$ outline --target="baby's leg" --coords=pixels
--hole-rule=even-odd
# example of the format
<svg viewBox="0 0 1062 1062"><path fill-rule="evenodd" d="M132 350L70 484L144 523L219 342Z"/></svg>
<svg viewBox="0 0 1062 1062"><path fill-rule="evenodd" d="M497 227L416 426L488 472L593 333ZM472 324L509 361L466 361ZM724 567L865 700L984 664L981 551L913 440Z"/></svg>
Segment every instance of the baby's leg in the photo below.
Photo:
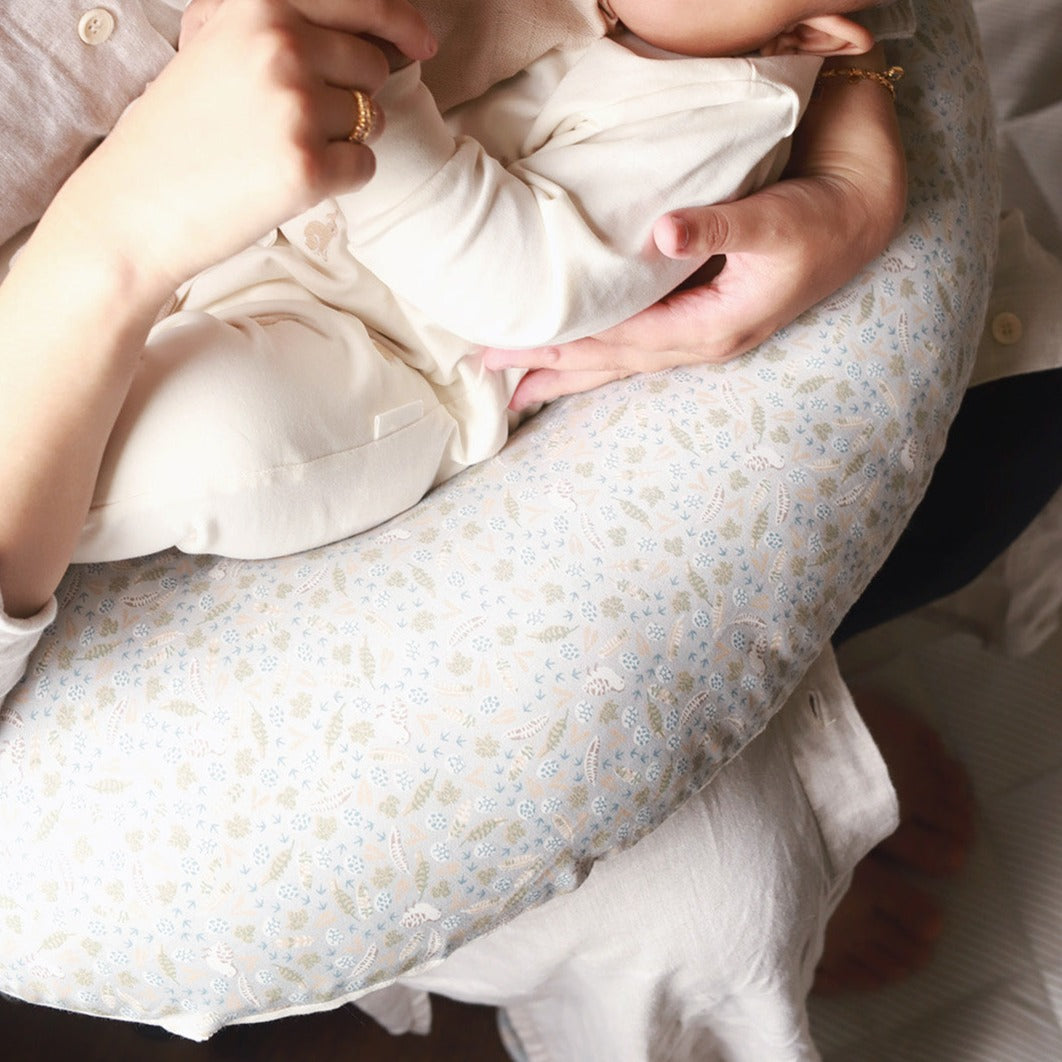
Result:
<svg viewBox="0 0 1062 1062"><path fill-rule="evenodd" d="M147 554L174 546L186 551L256 558L304 550L351 535L379 523L416 503L435 482L455 428L452 418L423 377L377 344L357 319L308 298L230 306L215 315L197 311L180 311L156 327L149 339L141 366L107 448L76 561L103 561Z"/></svg>

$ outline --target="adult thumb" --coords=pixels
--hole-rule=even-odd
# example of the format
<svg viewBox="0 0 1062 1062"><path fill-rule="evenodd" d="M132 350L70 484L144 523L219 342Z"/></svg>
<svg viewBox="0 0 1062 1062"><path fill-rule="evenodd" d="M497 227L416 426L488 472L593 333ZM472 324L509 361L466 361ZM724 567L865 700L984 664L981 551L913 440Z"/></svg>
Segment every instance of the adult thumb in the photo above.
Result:
<svg viewBox="0 0 1062 1062"><path fill-rule="evenodd" d="M670 213L658 219L654 226L653 235L657 247L665 256L675 259L706 259L715 255L723 255L739 251L755 251L762 242L764 204L755 197L730 203L689 209Z"/></svg>

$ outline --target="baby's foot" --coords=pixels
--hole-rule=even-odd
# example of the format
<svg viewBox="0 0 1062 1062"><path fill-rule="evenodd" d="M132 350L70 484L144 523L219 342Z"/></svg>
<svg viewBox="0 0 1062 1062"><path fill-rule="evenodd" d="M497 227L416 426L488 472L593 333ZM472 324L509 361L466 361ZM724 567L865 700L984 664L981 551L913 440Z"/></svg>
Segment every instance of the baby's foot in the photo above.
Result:
<svg viewBox="0 0 1062 1062"><path fill-rule="evenodd" d="M856 704L885 761L899 798L900 827L855 869L851 887L830 919L813 989L820 993L876 988L910 975L928 962L943 922L937 901L909 880L910 871L938 877L956 873L965 862L973 836L973 802L965 770L948 755L938 734L924 722L880 696L865 691L854 693Z"/></svg>

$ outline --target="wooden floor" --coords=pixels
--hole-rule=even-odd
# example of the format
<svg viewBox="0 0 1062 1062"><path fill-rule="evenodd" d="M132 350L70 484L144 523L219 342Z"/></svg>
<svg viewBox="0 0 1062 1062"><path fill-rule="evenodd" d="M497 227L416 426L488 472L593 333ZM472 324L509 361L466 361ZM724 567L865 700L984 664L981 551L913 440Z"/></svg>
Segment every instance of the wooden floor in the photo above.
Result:
<svg viewBox="0 0 1062 1062"><path fill-rule="evenodd" d="M509 1062L497 1034L494 1009L468 1006L433 996L433 1030L430 1036L391 1037L365 1015L349 1006L331 1012L261 1024L228 1027L203 1045L171 1037L155 1038L126 1023L77 1016L46 1008L14 1003L0 997L0 1056L11 1062L147 1062L331 1062L337 1060L367 1062Z"/></svg>

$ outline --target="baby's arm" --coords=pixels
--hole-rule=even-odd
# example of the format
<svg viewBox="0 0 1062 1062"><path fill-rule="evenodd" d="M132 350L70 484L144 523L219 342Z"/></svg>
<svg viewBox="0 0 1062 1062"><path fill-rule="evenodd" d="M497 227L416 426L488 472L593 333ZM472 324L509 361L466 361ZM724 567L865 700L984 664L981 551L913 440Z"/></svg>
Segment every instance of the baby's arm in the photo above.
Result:
<svg viewBox="0 0 1062 1062"><path fill-rule="evenodd" d="M488 122L473 109L457 116L458 128L480 129L486 140L499 116L522 125L517 160L503 166L479 141L450 132L412 66L394 75L378 98L388 118L385 133L375 146L378 173L364 189L340 199L349 225L350 251L398 294L443 327L477 344L517 347L559 342L596 332L656 302L690 274L690 262L668 260L656 250L650 234L654 219L668 210L741 196L776 174L782 160L779 145L795 127L818 65L808 60L649 60L605 39L588 48L546 100L527 100L518 82L492 90L482 102Z"/></svg>

